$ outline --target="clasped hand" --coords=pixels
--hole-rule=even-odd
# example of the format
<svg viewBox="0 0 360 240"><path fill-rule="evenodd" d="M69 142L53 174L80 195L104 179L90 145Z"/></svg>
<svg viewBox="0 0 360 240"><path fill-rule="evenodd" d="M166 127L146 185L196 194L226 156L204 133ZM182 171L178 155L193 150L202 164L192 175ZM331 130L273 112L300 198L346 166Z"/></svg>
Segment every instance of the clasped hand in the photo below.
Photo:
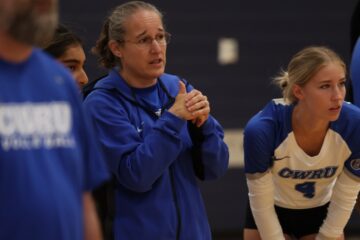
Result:
<svg viewBox="0 0 360 240"><path fill-rule="evenodd" d="M173 106L168 111L179 117L186 120L190 120L199 127L208 119L210 112L210 105L206 96L199 91L194 89L187 94L185 84L181 81L179 81L179 90L178 94L175 99Z"/></svg>

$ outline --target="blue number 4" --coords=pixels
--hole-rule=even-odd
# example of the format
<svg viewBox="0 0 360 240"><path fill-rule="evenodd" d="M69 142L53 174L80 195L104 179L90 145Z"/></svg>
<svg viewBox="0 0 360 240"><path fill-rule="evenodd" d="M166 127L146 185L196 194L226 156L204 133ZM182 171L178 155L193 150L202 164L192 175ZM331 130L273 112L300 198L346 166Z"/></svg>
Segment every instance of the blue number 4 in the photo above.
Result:
<svg viewBox="0 0 360 240"><path fill-rule="evenodd" d="M315 195L315 182L306 182L299 184L295 185L295 189L300 192L304 194L302 195L307 198L313 198Z"/></svg>

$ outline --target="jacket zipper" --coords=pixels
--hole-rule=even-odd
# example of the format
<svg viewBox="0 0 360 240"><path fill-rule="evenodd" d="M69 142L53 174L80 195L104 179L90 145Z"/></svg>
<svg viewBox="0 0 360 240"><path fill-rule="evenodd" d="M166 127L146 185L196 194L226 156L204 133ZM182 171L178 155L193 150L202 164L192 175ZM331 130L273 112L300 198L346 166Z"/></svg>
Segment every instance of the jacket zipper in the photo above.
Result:
<svg viewBox="0 0 360 240"><path fill-rule="evenodd" d="M174 171L173 168L175 166L171 166L169 167L170 173L171 186L174 203L177 215L177 219L178 221L176 235L176 240L179 240L180 238L180 233L182 225L181 220L181 215L176 192Z"/></svg>
<svg viewBox="0 0 360 240"><path fill-rule="evenodd" d="M176 240L180 240L180 235L182 224L181 219L181 215L177 196L176 192L175 181L174 171L173 169L174 165L169 167L170 176L171 188L174 201L175 209L176 209L177 219L178 224L177 225L176 236ZM124 94L122 92L115 88L110 89L102 88L97 88L99 89L103 89L117 92L118 93L126 99L135 105L141 108L149 114L153 116L158 119L159 117L154 112L137 102L136 99L133 89L132 91L133 99L130 99ZM161 114L164 110L169 108L175 102L175 98L172 97L169 93L164 85L160 79L159 80L160 86L167 96L169 100L168 101L162 108Z"/></svg>

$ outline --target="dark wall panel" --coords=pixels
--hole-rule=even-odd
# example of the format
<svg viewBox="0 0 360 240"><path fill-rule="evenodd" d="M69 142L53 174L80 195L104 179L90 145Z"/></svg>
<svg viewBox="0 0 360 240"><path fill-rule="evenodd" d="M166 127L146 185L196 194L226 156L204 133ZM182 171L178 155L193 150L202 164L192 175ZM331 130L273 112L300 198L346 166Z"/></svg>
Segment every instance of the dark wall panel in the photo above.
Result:
<svg viewBox="0 0 360 240"><path fill-rule="evenodd" d="M244 126L249 117L259 110L271 97L279 96L279 92L270 84L271 78L279 71L280 67L284 67L294 53L304 47L311 44L322 44L330 47L337 51L348 61L350 48L350 18L357 0L316 0L295 0L249 1L229 0L223 1L183 0L181 1L150 1L160 8L165 14L166 25L173 36L172 41L168 48L168 58L167 71L183 76L208 95L211 101L212 112L226 128L240 128ZM61 16L62 21L71 25L85 38L88 48L94 45L104 18L111 8L125 1L108 0L104 1L70 0L62 0L60 4ZM218 40L222 37L236 38L239 43L239 60L237 64L222 66L217 63L217 50ZM95 78L103 72L96 65L95 60L90 54L87 69L91 79Z"/></svg>

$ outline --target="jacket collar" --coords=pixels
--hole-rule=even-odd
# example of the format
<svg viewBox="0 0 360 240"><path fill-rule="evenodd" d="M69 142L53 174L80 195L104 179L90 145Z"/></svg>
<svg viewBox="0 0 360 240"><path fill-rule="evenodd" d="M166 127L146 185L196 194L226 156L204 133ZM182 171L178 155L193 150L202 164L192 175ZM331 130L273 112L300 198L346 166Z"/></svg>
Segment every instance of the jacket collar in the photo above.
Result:
<svg viewBox="0 0 360 240"><path fill-rule="evenodd" d="M149 111L148 107L143 104L138 102L134 95L134 90L126 82L119 73L118 69L114 68L109 72L108 76L101 79L95 84L94 89L107 89L111 91L115 91L119 93L124 97L134 104L139 106L147 111ZM173 83L176 83L175 79L172 79L174 76L167 74L162 74L158 79L158 81L165 94L167 95L167 102L163 106L163 110L166 109L172 105L174 101L178 91L178 85Z"/></svg>
<svg viewBox="0 0 360 240"><path fill-rule="evenodd" d="M119 72L118 68L114 68L109 72L108 76L105 77L97 82L94 88L103 88L111 90L116 90L120 92L125 96L130 99L133 99L133 94L132 89L122 77L119 73ZM175 98L178 92L178 84L176 80L177 78L178 77L171 75L163 73L158 79L162 88L166 90L172 98Z"/></svg>

